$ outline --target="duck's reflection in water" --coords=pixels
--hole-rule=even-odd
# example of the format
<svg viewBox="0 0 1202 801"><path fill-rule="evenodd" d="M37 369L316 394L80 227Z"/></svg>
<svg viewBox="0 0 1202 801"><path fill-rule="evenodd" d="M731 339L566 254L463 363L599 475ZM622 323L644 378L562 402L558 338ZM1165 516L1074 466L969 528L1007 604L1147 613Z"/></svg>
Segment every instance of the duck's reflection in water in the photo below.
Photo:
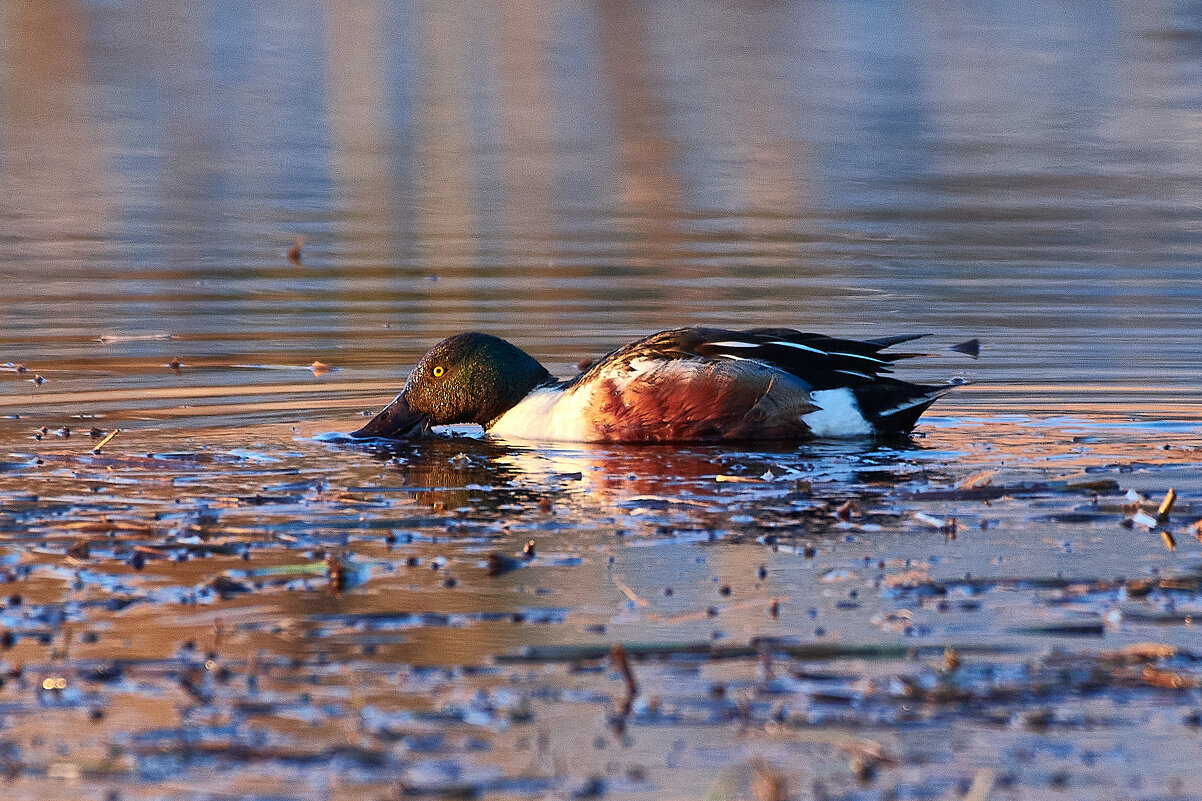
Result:
<svg viewBox="0 0 1202 801"><path fill-rule="evenodd" d="M861 440L788 443L745 450L722 446L678 444L644 445L562 444L547 445L505 440L478 434L469 429L453 429L450 433L394 442L374 441L366 447L398 476L395 490L410 492L420 505L436 510L471 510L478 515L530 505L547 510L549 504L582 518L595 515L611 518L643 503L673 509L677 516L695 514L700 522L713 525L712 516L725 510L741 497L753 496L761 501L798 494L804 486L807 495L844 500L879 484L904 480L910 457L918 447L910 438L885 442Z"/></svg>

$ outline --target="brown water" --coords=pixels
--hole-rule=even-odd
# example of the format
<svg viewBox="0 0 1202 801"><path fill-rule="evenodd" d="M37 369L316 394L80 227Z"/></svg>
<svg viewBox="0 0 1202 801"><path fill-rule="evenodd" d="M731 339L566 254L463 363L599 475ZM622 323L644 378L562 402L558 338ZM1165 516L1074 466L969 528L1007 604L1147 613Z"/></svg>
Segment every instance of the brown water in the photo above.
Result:
<svg viewBox="0 0 1202 801"><path fill-rule="evenodd" d="M924 6L785 3L57 3L11 0L0 6L0 274L7 289L0 334L0 553L7 598L0 606L0 797L28 799L388 799L403 797L718 799L1202 798L1202 650L1193 620L1202 610L1199 324L1202 318L1202 18L1190 4ZM539 447L459 434L384 450L338 440L396 392L409 365L437 339L470 328L509 337L559 373L648 331L690 323L790 326L853 337L922 332L936 358L906 364L906 377L972 381L938 403L908 443L817 443L779 449ZM943 349L973 335L985 343L977 362ZM1178 499L1158 525L1150 517L1171 487Z"/></svg>

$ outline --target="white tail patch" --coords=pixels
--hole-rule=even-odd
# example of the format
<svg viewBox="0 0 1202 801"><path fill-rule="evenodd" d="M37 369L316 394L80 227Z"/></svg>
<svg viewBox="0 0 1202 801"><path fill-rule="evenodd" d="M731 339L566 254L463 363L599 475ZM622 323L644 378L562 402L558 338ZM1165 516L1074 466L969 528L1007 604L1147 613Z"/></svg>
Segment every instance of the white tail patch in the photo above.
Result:
<svg viewBox="0 0 1202 801"><path fill-rule="evenodd" d="M813 403L820 408L816 411L802 416L802 420L816 437L850 437L872 435L876 430L865 418L852 391L847 388L811 391L809 396Z"/></svg>

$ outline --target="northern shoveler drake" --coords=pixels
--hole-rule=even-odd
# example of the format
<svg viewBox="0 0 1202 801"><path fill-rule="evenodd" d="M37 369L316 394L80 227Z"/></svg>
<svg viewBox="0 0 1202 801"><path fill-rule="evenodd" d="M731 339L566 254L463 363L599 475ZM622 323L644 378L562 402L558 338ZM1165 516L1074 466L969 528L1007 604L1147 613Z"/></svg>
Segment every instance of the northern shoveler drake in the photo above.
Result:
<svg viewBox="0 0 1202 801"><path fill-rule="evenodd" d="M437 424L477 423L496 435L532 440L575 442L700 442L882 436L909 433L922 413L953 385L911 384L886 375L892 362L918 354L881 352L917 336L897 336L857 341L781 328L761 328L743 331L693 327L659 332L613 351L570 380L558 381L534 358L503 339L483 333L462 333L440 342L418 361L398 397L351 437L406 438Z"/></svg>

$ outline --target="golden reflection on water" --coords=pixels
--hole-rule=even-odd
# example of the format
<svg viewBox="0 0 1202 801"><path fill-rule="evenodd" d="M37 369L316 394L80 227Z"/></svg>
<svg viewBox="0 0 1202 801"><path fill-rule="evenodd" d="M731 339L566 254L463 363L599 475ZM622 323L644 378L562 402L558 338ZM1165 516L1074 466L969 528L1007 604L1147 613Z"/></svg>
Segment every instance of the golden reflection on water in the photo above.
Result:
<svg viewBox="0 0 1202 801"><path fill-rule="evenodd" d="M115 177L105 156L107 149L106 129L91 111L87 89L92 82L85 48L86 20L80 3L45 3L34 0L17 0L6 5L2 13L5 44L0 105L0 170L6 195L5 207L20 211L6 216L7 236L16 238L28 247L26 258L70 265L77 271L80 260L116 232Z"/></svg>
<svg viewBox="0 0 1202 801"><path fill-rule="evenodd" d="M197 4L8 3L2 33L3 218L14 249L0 255L0 270L22 282L0 327L6 359L63 368L97 357L83 345L102 333L168 332L189 342L161 360L253 354L246 362L289 363L286 353L363 366L371 380L394 374L432 342L467 327L495 331L567 364L645 332L685 323L771 324L866 336L908 330L985 338L984 381L1045 384L1053 374L1082 393L1098 382L1189 387L1199 293L1196 238L1189 222L1196 148L1192 86L1191 20L1166 6L1134 18L1122 6L1090 21L1064 9L1048 27L915 9L894 20L843 7L531 3L503 7L333 3L216 10ZM302 266L281 257L298 235L307 240ZM882 38L881 31L901 21L906 36ZM146 349L126 342L113 360Z"/></svg>
<svg viewBox="0 0 1202 801"><path fill-rule="evenodd" d="M388 73L382 41L388 32L378 3L330 2L325 14L324 49L327 54L326 93L328 100L325 121L331 132L330 169L335 182L335 200L350 224L361 233L358 244L366 258L383 264L394 256L392 231L397 212L395 200L397 185L387 124L390 102L386 84Z"/></svg>

